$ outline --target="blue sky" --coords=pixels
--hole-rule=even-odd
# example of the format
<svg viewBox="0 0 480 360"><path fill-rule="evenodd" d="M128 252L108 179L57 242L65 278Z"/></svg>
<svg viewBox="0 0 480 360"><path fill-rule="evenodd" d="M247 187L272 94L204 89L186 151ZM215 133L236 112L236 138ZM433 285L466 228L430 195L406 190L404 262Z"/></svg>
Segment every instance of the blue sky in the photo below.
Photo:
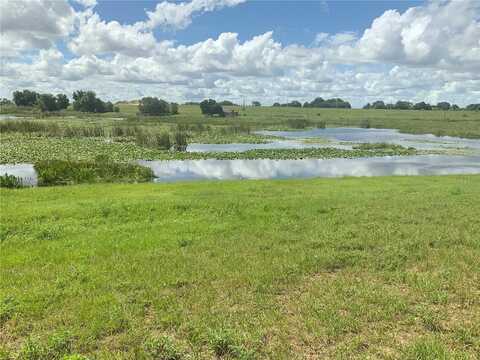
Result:
<svg viewBox="0 0 480 360"><path fill-rule="evenodd" d="M77 89L91 89L108 100L130 100L145 96L155 96L178 102L211 98L233 100L259 100L264 104L297 100L303 102L318 97L342 97L357 107L376 100L394 102L399 100L436 102L449 101L462 105L477 102L480 97L480 0L372 1L315 1L187 0L179 1L15 0L16 7L9 6L6 1L0 1L0 19L2 31L0 39L0 97L9 97L17 88L27 88L42 92L63 92L70 94Z"/></svg>
<svg viewBox="0 0 480 360"><path fill-rule="evenodd" d="M411 7L422 5L423 1L307 1L270 0L266 1L249 1L230 8L224 8L218 11L206 13L196 17L193 23L186 29L173 31L159 29L154 32L158 39L173 39L183 44L192 44L208 38L215 38L223 32L237 32L241 41L247 40L258 34L273 31L275 35L275 39L284 45L295 44L302 44L308 46L313 42L317 33L321 32L334 33L348 31L360 33L370 26L372 21L389 9L396 9L402 12ZM145 20L145 10L153 11L158 2L152 1L109 1L99 0L95 9L105 20L110 21L116 20L122 23L132 23Z"/></svg>

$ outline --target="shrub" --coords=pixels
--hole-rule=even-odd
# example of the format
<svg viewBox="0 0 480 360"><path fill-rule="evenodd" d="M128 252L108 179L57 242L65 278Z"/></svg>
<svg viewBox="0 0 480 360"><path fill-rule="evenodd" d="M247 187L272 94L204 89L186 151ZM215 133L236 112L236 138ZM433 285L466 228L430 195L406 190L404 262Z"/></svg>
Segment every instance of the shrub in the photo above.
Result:
<svg viewBox="0 0 480 360"><path fill-rule="evenodd" d="M170 139L170 137L168 133L164 132L165 133L156 134L154 135L155 147L159 149L169 150L172 146Z"/></svg>
<svg viewBox="0 0 480 360"><path fill-rule="evenodd" d="M143 347L146 354L150 357L154 359L161 360L179 360L184 358L183 352L178 348L172 339L166 336L160 338L150 339L145 342Z"/></svg>
<svg viewBox="0 0 480 360"><path fill-rule="evenodd" d="M364 119L366 120L362 120L360 124L361 129L362 128L366 128L367 129L371 127L370 122L368 119Z"/></svg>
<svg viewBox="0 0 480 360"><path fill-rule="evenodd" d="M187 137L186 133L181 131L179 131L177 130L174 136L174 150L177 151L186 151L187 145L188 147Z"/></svg>
<svg viewBox="0 0 480 360"><path fill-rule="evenodd" d="M141 114L146 115L165 115L171 113L171 110L175 110L178 114L178 106L172 106L172 104L168 104L166 101L159 99L155 97L145 97L140 100L138 108Z"/></svg>
<svg viewBox="0 0 480 360"><path fill-rule="evenodd" d="M295 129L304 129L312 125L311 121L302 118L298 118L296 119L288 119L286 122L288 127Z"/></svg>
<svg viewBox="0 0 480 360"><path fill-rule="evenodd" d="M154 176L151 169L135 164L109 162L107 159L102 159L98 158L94 161L82 161L52 160L40 161L33 166L37 172L39 186L62 185L88 183L111 182L144 182L151 181Z"/></svg>
<svg viewBox="0 0 480 360"><path fill-rule="evenodd" d="M21 178L17 177L13 175L6 174L0 176L0 188L11 188L9 189L17 188L21 188L25 187Z"/></svg>

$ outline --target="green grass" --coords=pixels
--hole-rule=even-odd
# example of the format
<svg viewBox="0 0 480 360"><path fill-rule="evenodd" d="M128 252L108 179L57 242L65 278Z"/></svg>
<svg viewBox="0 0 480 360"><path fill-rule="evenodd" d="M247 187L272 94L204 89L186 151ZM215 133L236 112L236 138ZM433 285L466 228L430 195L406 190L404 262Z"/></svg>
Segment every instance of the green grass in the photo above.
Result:
<svg viewBox="0 0 480 360"><path fill-rule="evenodd" d="M34 166L37 173L38 181L38 186L70 185L88 183L109 183L122 182L129 183L148 182L153 180L154 175L151 169L136 164L124 163L114 163L100 157L93 161L52 160L46 160L37 162Z"/></svg>
<svg viewBox="0 0 480 360"><path fill-rule="evenodd" d="M164 184L113 184L14 190L1 189L0 266L0 353L31 359L52 359L75 353L97 359L209 359L217 357L246 359L361 358L410 359L476 359L480 350L480 176L445 176L441 177L404 177L325 179L276 181L237 181Z"/></svg>

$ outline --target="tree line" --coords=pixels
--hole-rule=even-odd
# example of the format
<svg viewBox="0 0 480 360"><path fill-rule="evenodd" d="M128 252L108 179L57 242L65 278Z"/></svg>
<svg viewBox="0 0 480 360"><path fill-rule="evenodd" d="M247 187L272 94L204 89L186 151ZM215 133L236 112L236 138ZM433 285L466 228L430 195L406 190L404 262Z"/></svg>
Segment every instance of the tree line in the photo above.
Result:
<svg viewBox="0 0 480 360"><path fill-rule="evenodd" d="M352 105L348 102L340 98L324 99L322 97L318 97L310 102L306 102L302 105L299 101L294 100L294 101L282 104L277 102L273 103L273 107L293 107L316 108L337 108L350 109Z"/></svg>
<svg viewBox="0 0 480 360"><path fill-rule="evenodd" d="M398 101L395 103L386 103L383 101L379 100L372 103L367 103L362 109L384 109L407 110L440 110L445 111L452 110L454 111L462 109L456 104L451 104L448 102L439 102L435 105L430 104L422 101L423 102L414 103L406 101ZM480 110L480 104L468 104L464 109L467 110L476 111Z"/></svg>
<svg viewBox="0 0 480 360"><path fill-rule="evenodd" d="M64 110L68 108L70 104L70 100L66 94L59 94L55 95L48 93L38 93L34 91L27 90L13 91L13 101L16 106L31 107L38 107L43 112L51 112ZM104 113L109 112L118 112L119 108L115 106L109 101L106 102L98 98L95 92L79 90L73 93L73 101L72 106L75 111L84 112Z"/></svg>

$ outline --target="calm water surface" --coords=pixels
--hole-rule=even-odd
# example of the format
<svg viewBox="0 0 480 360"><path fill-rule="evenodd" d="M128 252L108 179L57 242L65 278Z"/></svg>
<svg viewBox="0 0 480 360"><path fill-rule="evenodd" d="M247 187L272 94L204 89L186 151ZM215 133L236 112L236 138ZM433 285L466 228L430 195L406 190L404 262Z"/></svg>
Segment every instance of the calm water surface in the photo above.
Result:
<svg viewBox="0 0 480 360"><path fill-rule="evenodd" d="M0 164L0 175L4 175L6 174L15 176L21 178L25 185L34 186L37 184L37 175L35 170L33 164Z"/></svg>
<svg viewBox="0 0 480 360"><path fill-rule="evenodd" d="M356 144L359 143L381 143L383 142L396 144L408 147L413 147L420 150L464 149L480 150L480 139L469 139L447 136L437 136L430 134L405 134L393 129L385 129L343 128L326 128L324 129L314 129L302 131L259 131L258 134L270 136L280 136L289 139L298 139L324 138L336 143L340 142Z"/></svg>
<svg viewBox="0 0 480 360"><path fill-rule="evenodd" d="M190 180L268 179L302 178L319 177L370 176L407 175L436 175L459 174L480 174L480 156L454 156L432 155L422 155L420 156L401 156L348 159L333 159L271 160L266 159L246 160L214 160L160 161L141 161L140 164L150 167L154 172L156 177L155 182Z"/></svg>
<svg viewBox="0 0 480 360"><path fill-rule="evenodd" d="M419 135L413 134L404 134L392 129L335 128L328 128L324 129L313 129L302 131L257 131L256 134L268 136L276 136L285 138L285 140L276 140L264 144L244 143L218 144L189 144L186 151L193 152L240 152L258 149L290 149L313 148L324 148L328 147L332 148L351 150L353 146L363 143L388 143L400 145L407 147L412 147L418 150L449 150L458 149L470 151L480 154L480 140L476 139L469 139L446 136L441 137L430 134ZM319 139L318 143L305 141Z"/></svg>

